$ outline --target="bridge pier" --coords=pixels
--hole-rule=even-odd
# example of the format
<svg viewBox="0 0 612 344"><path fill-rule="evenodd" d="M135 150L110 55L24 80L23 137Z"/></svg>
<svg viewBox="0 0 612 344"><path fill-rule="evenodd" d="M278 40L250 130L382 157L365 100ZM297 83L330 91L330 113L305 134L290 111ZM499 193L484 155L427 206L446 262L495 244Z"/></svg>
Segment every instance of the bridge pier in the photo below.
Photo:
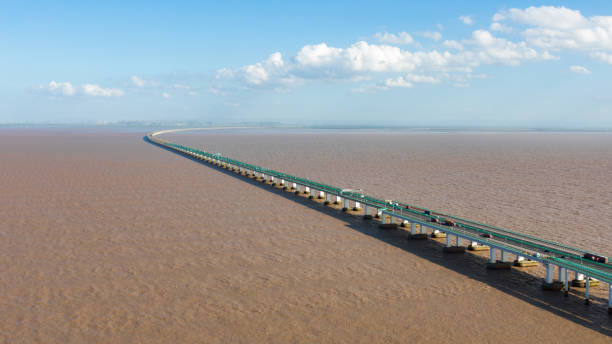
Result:
<svg viewBox="0 0 612 344"><path fill-rule="evenodd" d="M608 314L612 315L612 283L609 283L608 288Z"/></svg>
<svg viewBox="0 0 612 344"><path fill-rule="evenodd" d="M459 246L459 240L460 240L458 236L455 236L455 245L451 247L451 243L452 239L451 237L452 236L447 233L446 240L446 245L443 250L446 253L464 253L465 251L465 247L461 246Z"/></svg>
<svg viewBox="0 0 612 344"><path fill-rule="evenodd" d="M546 274L544 283L542 284L542 288L545 290L551 290L558 291L563 289L564 285L564 284L560 279L558 280L553 280L553 273L554 265L553 265L549 263L545 263L546 270ZM561 272L561 267L558 267L559 271L559 277L561 278L562 273Z"/></svg>
<svg viewBox="0 0 612 344"><path fill-rule="evenodd" d="M590 297L589 293L590 289L590 283L589 278L590 277L586 276L585 291L585 304L588 305L590 304Z"/></svg>
<svg viewBox="0 0 612 344"><path fill-rule="evenodd" d="M501 270L510 269L512 265L512 263L504 260L506 255L506 254L503 249L500 249L501 253L501 258L500 260L496 260L496 248L492 247L490 249L490 257L489 262L487 265L487 269L496 270Z"/></svg>
<svg viewBox="0 0 612 344"><path fill-rule="evenodd" d="M334 204L336 204L336 205L340 203L341 199L341 198L340 196L336 196L336 200L335 200Z"/></svg>
<svg viewBox="0 0 612 344"><path fill-rule="evenodd" d="M517 255L517 259L514 261L514 265L520 267L528 267L537 266L539 262L526 259L523 256Z"/></svg>
<svg viewBox="0 0 612 344"><path fill-rule="evenodd" d="M572 279L572 286L577 287L585 287L586 283L585 277L584 274L578 273L576 270L575 272L575 277L573 281Z"/></svg>
<svg viewBox="0 0 612 344"><path fill-rule="evenodd" d="M316 194L316 190L311 188L310 191L309 199L314 199Z"/></svg>
<svg viewBox="0 0 612 344"><path fill-rule="evenodd" d="M552 283L553 281L552 273L553 267L554 266L546 262L545 266L546 270L545 282L548 283Z"/></svg>
<svg viewBox="0 0 612 344"><path fill-rule="evenodd" d="M353 211L357 211L361 210L360 203L356 201L355 202L355 206L353 207Z"/></svg>
<svg viewBox="0 0 612 344"><path fill-rule="evenodd" d="M564 268L564 290L566 298L568 296L569 288L568 271L568 269L566 268Z"/></svg>
<svg viewBox="0 0 612 344"><path fill-rule="evenodd" d="M346 211L345 212L349 210L349 200L346 198L344 198L343 201L343 206L342 211Z"/></svg>
<svg viewBox="0 0 612 344"><path fill-rule="evenodd" d="M489 247L485 245L482 245L475 241L472 241L468 247L469 250L472 251L482 251L489 250Z"/></svg>
<svg viewBox="0 0 612 344"><path fill-rule="evenodd" d="M448 238L447 234L443 232L439 231L441 230L434 229L431 235L431 237L436 238Z"/></svg>

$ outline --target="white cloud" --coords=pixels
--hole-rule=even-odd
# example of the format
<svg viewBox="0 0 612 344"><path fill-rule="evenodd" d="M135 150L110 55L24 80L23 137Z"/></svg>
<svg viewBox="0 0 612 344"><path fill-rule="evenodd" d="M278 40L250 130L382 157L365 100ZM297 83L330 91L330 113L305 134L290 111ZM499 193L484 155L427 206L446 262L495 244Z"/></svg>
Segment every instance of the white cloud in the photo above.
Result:
<svg viewBox="0 0 612 344"><path fill-rule="evenodd" d="M69 82L58 82L52 81L45 85L41 85L36 89L43 91L45 91L52 95L57 96L72 96L76 94L76 88Z"/></svg>
<svg viewBox="0 0 612 344"><path fill-rule="evenodd" d="M136 76L132 76L131 79L132 83L136 85L138 87L144 87L145 85L145 81L141 78Z"/></svg>
<svg viewBox="0 0 612 344"><path fill-rule="evenodd" d="M402 77L400 76L401 77L385 79L384 86L389 87L391 87L412 88L413 84Z"/></svg>
<svg viewBox="0 0 612 344"><path fill-rule="evenodd" d="M117 96L121 96L125 93L122 90L114 88L103 88L98 85L92 84L86 84L82 86L75 86L69 82L58 82L52 81L48 84L38 86L33 89L37 91L44 91L44 92L54 96L73 96L81 94L91 96L102 96L106 97Z"/></svg>
<svg viewBox="0 0 612 344"><path fill-rule="evenodd" d="M432 76L426 75L411 74L407 74L404 78L408 81L415 83L429 83L431 84L438 83L440 80Z"/></svg>
<svg viewBox="0 0 612 344"><path fill-rule="evenodd" d="M602 61L612 65L612 54L610 54L602 52L595 52L590 54L591 57Z"/></svg>
<svg viewBox="0 0 612 344"><path fill-rule="evenodd" d="M512 42L504 38L496 37L486 30L475 30L470 40L464 40L463 44L456 41L444 41L442 45L457 52L429 50L408 51L396 46L381 44L370 44L364 41L357 42L346 48L331 47L324 43L303 46L294 57L284 61L280 53L273 53L267 60L233 70L223 68L217 72L217 78L239 81L248 87L263 87L276 89L280 86L304 82L308 80L337 79L356 81L368 79L377 74L409 73L409 75L431 75L431 73L472 73L473 68L483 64L496 64L519 65L522 61L555 59L546 51L539 51L530 47L524 42ZM389 82L408 87L407 83L432 82L434 79L424 79L418 80L407 75L397 75L393 77L386 76Z"/></svg>
<svg viewBox="0 0 612 344"><path fill-rule="evenodd" d="M413 37L409 34L405 32L401 32L396 35L396 34L384 32L385 33L376 33L374 36L379 42L400 45L410 44L414 42Z"/></svg>
<svg viewBox="0 0 612 344"><path fill-rule="evenodd" d="M460 43L456 41L452 40L446 40L441 44L447 48L455 50L461 50L463 49L463 45Z"/></svg>
<svg viewBox="0 0 612 344"><path fill-rule="evenodd" d="M531 7L524 9L518 9L514 8L495 14L493 18L494 22L509 21L528 26L522 33L528 44L539 48L560 50L565 49L583 50L590 51L612 51L612 16L594 16L587 18L582 15L580 11L562 7L543 6L539 7Z"/></svg>
<svg viewBox="0 0 612 344"><path fill-rule="evenodd" d="M84 94L92 96L108 97L121 96L125 93L122 90L114 88L103 88L98 85L92 84L86 84L82 86Z"/></svg>
<svg viewBox="0 0 612 344"><path fill-rule="evenodd" d="M139 88L150 87L156 87L160 86L159 82L152 80L147 79L134 75L130 77L130 81L137 87Z"/></svg>
<svg viewBox="0 0 612 344"><path fill-rule="evenodd" d="M492 24L491 22L490 29L492 31L496 31L504 33L508 33L512 31L512 28L509 26L502 24L498 22L493 22Z"/></svg>
<svg viewBox="0 0 612 344"><path fill-rule="evenodd" d="M161 92L163 93L161 94L164 99L170 99L172 97L169 93L165 92Z"/></svg>
<svg viewBox="0 0 612 344"><path fill-rule="evenodd" d="M541 52L530 47L524 42L515 43L503 38L493 36L489 31L483 30L477 30L472 33L470 42L476 46L478 50L472 53L478 54L476 59L480 62L488 64L499 63L511 65L517 65L524 60L548 60L557 58L548 53L547 51Z"/></svg>
<svg viewBox="0 0 612 344"><path fill-rule="evenodd" d="M285 58L277 51L264 60L235 69L224 68L217 71L217 79L238 81L243 89L254 88L265 88L285 91L287 86L303 83L313 80L340 80L355 82L374 80L374 83L358 88L357 91L387 89L391 87L413 87L418 83L454 82L466 87L469 78L477 78L483 74L474 74L474 69L482 65L502 64L515 66L528 61L541 61L559 59L549 52L557 50L544 46L530 43L529 36L524 33L525 40L512 40L502 35L512 29L502 21L511 21L518 25L531 21L551 24L547 20L539 18L528 9L529 15L522 15L522 10L513 9L495 14L490 31L483 29L473 31L469 38L460 41L446 40L438 44L438 48L426 49L415 43L411 36L405 32L395 33L378 33L374 35L381 43L375 45L361 40L346 47L335 47L322 43L303 46L293 57ZM591 57L612 63L612 56L604 50L591 51ZM431 32L414 33L435 40L440 40L442 36L439 32ZM396 46L409 43L413 44L412 49ZM580 20L574 19L572 23L580 23ZM576 12L568 10L571 16Z"/></svg>
<svg viewBox="0 0 612 344"><path fill-rule="evenodd" d="M582 74L591 74L591 71L586 68L582 66L576 65L572 65L574 66L570 66L570 71L575 73Z"/></svg>
<svg viewBox="0 0 612 344"><path fill-rule="evenodd" d="M473 18L471 16L467 15L463 15L459 17L459 20L465 24L470 26L474 24Z"/></svg>
<svg viewBox="0 0 612 344"><path fill-rule="evenodd" d="M416 33L420 36L431 39L436 41L441 39L442 36L440 32L432 31L424 31L426 32L422 32Z"/></svg>

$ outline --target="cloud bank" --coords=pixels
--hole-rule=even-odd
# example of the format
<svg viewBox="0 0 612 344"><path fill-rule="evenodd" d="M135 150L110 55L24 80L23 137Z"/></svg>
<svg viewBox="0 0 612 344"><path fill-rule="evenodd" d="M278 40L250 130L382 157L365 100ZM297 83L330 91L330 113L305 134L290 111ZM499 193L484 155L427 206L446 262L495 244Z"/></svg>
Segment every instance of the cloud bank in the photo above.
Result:
<svg viewBox="0 0 612 344"><path fill-rule="evenodd" d="M280 89L316 80L335 80L359 83L381 80L370 85L377 89L412 88L417 82L406 75L421 75L438 82L443 82L462 87L468 86L467 80L472 79L474 69L484 65L518 66L523 63L559 59L562 52L569 51L582 53L594 60L612 64L612 16L601 16L585 17L579 11L561 7L542 6L523 9L514 8L498 12L493 15L488 29L473 30L469 36L459 40L445 40L440 43L442 36L438 31L413 32L415 36L431 40L434 46L424 50L409 32L394 33L384 32L374 34L374 43L363 39L345 47L330 46L324 42L306 45L293 54L287 57L276 51L265 60L237 68L224 68L217 71L217 81L222 82L237 83L241 89ZM466 25L474 25L472 16L462 15L458 19ZM573 67L569 69L576 73L586 73Z"/></svg>

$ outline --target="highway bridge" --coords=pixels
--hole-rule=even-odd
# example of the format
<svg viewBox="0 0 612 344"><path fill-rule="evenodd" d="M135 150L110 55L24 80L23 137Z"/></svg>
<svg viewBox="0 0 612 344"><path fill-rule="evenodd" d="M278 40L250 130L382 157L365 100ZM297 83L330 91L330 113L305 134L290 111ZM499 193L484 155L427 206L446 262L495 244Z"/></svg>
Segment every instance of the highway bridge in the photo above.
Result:
<svg viewBox="0 0 612 344"><path fill-rule="evenodd" d="M314 181L230 158L217 153L213 153L167 141L158 137L162 134L179 131L196 129L175 129L155 132L147 135L147 139L151 142L189 157L247 174L285 186L298 192L303 191L326 199L326 204L332 203L332 197L336 203L343 202L344 210L355 209L363 209L365 218L377 217L381 219L381 226L391 228L397 225L409 228L411 237L415 238L425 238L429 232L446 236L446 249L450 252L464 252L464 247L460 245L462 241L469 243L469 248L476 250L490 250L489 268L509 268L514 264L520 266L543 264L547 270L542 288L550 290L564 290L566 295L571 285L585 287L585 304L590 302L589 287L600 282L608 283L608 313L612 314L612 266L604 255L590 250L570 246L537 237L498 227L492 226L399 201L381 199L367 195L359 190L351 190ZM510 255L516 256L514 262L508 260ZM558 278L554 279L554 269L558 271ZM569 275L570 271L575 276L570 282ZM499 252L501 259L497 259Z"/></svg>

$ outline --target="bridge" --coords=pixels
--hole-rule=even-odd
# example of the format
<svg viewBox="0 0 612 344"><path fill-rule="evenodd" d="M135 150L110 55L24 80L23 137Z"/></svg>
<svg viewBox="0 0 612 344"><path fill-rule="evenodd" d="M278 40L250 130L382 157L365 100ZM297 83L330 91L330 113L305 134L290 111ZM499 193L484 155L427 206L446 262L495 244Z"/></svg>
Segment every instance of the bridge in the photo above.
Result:
<svg viewBox="0 0 612 344"><path fill-rule="evenodd" d="M604 255L593 251L570 246L503 228L492 226L399 201L381 199L367 195L360 190L345 189L266 168L224 156L219 153L213 153L167 141L157 136L162 134L194 129L176 129L155 132L147 135L148 141L194 159L213 164L242 174L283 186L298 193L309 193L311 197L324 198L326 206L333 201L336 205L342 202L344 211L364 209L364 219L381 218L381 228L394 228L399 225L410 230L410 239L425 239L430 236L446 238L445 252L464 252L466 248L460 244L467 241L468 248L475 251L490 250L488 267L492 269L506 269L514 265L526 267L541 264L546 268L546 274L542 287L546 290L563 290L567 296L570 285L585 288L585 303L590 304L590 287L603 282L608 284L608 313L612 315L612 266ZM569 275L571 271L575 278L570 282ZM554 279L555 268L559 278ZM516 257L514 261L509 260L511 255ZM498 253L501 258L497 259Z"/></svg>

